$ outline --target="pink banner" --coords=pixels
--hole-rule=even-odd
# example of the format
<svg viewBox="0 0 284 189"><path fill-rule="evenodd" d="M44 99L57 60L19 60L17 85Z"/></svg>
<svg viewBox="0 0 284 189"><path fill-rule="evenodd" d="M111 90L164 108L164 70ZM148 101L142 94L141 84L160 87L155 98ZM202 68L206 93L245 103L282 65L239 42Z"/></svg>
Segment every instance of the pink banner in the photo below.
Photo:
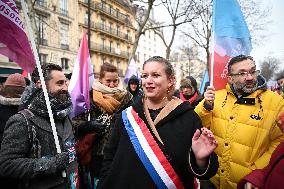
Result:
<svg viewBox="0 0 284 189"><path fill-rule="evenodd" d="M16 6L14 0L0 0L0 21L1 25L0 30L0 53L6 56L10 59L17 63L22 69L30 73L32 72L35 66L35 60L28 39L24 30L24 24L21 20Z"/></svg>

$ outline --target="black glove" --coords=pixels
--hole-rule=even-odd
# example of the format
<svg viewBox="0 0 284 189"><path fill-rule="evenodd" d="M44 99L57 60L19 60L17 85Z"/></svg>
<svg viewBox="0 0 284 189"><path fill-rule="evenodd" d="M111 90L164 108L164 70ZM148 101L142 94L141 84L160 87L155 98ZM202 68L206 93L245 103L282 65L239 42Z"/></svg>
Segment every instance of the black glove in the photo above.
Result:
<svg viewBox="0 0 284 189"><path fill-rule="evenodd" d="M94 120L92 121L87 121L83 123L81 123L78 127L78 136L81 137L89 133L95 133L99 135L103 133L105 130L105 125L102 124Z"/></svg>
<svg viewBox="0 0 284 189"><path fill-rule="evenodd" d="M34 171L38 173L39 174L48 174L48 175L56 173L66 169L68 167L69 163L69 153L67 152L61 152L63 153L56 154L54 157L50 158L43 157L37 161L35 166Z"/></svg>

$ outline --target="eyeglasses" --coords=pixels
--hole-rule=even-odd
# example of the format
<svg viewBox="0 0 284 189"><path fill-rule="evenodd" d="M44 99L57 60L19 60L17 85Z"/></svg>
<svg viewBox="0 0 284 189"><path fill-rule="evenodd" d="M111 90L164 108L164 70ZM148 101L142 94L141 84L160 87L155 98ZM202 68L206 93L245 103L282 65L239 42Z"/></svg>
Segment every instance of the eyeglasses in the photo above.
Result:
<svg viewBox="0 0 284 189"><path fill-rule="evenodd" d="M230 76L235 76L244 77L242 78L248 77L249 74L254 77L259 75L260 74L260 70L253 70L255 71L244 72L240 72L235 74L231 73Z"/></svg>

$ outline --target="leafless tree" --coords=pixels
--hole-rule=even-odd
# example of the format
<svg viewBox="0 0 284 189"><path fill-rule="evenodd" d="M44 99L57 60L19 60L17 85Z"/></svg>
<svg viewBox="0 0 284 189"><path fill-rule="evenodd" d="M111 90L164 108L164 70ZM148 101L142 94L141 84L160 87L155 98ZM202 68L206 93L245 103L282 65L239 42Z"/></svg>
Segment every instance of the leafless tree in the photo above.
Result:
<svg viewBox="0 0 284 189"><path fill-rule="evenodd" d="M260 63L260 67L262 75L264 76L267 81L274 77L275 76L280 64L280 60L274 57L265 57L263 61Z"/></svg>
<svg viewBox="0 0 284 189"><path fill-rule="evenodd" d="M134 9L135 19L138 25L135 34L132 51L130 55L129 60L131 60L131 58L135 56L135 53L137 49L140 37L142 35L145 33L145 27L149 18L150 14L156 0L132 0L131 2L136 5Z"/></svg>
<svg viewBox="0 0 284 189"><path fill-rule="evenodd" d="M190 22L194 19L196 18L199 13L195 12L197 14L189 14L195 10L192 8L194 5L194 1L190 0L186 1L182 0L164 0L162 3L165 8L170 16L171 21L170 24L166 25L166 27L170 27L171 29L171 34L169 38L169 39L168 43L164 34L163 30L158 30L154 28L153 28L155 33L161 38L166 47L166 58L168 59L170 58L171 48L173 44L174 40L176 36L177 28L181 25ZM165 28L165 23L161 23L159 26L164 25Z"/></svg>
<svg viewBox="0 0 284 189"><path fill-rule="evenodd" d="M211 29L212 12L212 8L213 0L193 0L195 1L194 5L195 11L191 12L194 14L199 11L201 11L199 17L188 24L186 29L184 29L181 32L183 37L188 37L201 48L205 51L206 55L207 65L207 69L209 64L210 48L210 44L212 28ZM263 40L267 34L265 32L267 24L271 22L270 18L271 12L271 7L267 7L263 8L261 3L257 0L249 0L251 1L243 0L239 0L241 8L249 28L252 39L253 44L260 44L261 40L263 43Z"/></svg>

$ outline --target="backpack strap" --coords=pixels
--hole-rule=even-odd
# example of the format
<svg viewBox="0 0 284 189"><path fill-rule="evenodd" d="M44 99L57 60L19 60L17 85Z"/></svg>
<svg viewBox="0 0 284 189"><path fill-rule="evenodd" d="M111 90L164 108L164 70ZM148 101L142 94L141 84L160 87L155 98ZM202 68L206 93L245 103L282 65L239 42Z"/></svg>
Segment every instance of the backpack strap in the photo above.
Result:
<svg viewBox="0 0 284 189"><path fill-rule="evenodd" d="M28 131L28 135L29 141L31 145L31 148L30 153L31 157L36 158L40 157L41 151L41 146L39 140L37 139L36 130L34 125L30 123L30 118L34 116L34 114L28 109L24 109L18 112L18 113L22 115L25 119Z"/></svg>

